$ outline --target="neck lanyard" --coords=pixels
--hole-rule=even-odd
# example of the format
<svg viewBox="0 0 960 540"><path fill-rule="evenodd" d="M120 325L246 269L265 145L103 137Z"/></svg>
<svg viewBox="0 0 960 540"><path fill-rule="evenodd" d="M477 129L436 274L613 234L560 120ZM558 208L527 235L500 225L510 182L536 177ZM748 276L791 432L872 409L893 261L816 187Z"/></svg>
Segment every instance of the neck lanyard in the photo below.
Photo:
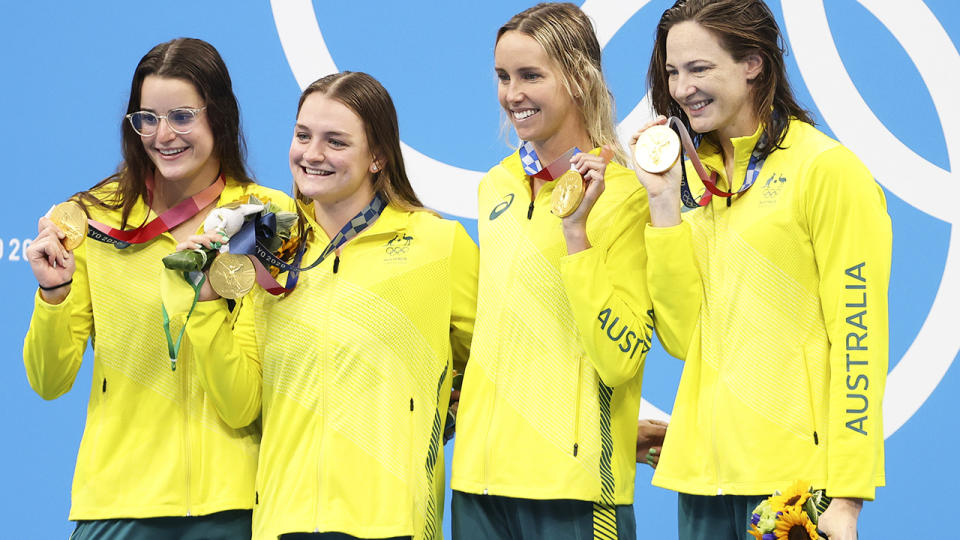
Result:
<svg viewBox="0 0 960 540"><path fill-rule="evenodd" d="M722 197L729 197L746 192L756 181L765 161L762 152L766 145L766 134L762 135L755 145L746 171L743 184L736 192L728 192L717 187L717 172L708 173L700 160L695 147L683 123L676 117L671 117L668 121L668 125L673 125L681 138L681 199L686 209L694 209L707 205L714 195ZM706 189L705 193L697 200L692 194L686 176L686 168L683 164L684 156L684 149L689 155L692 163Z"/></svg>
<svg viewBox="0 0 960 540"><path fill-rule="evenodd" d="M262 241L271 233L268 227L258 226L258 220L250 220L229 240L230 252L252 256L256 270L257 282L271 294L278 295L291 292L295 287L300 273L313 268L318 265L337 249L374 223L386 206L386 202L380 193L377 193L367 205L344 225L341 229L331 240L314 262L305 267L299 266L306 249L306 239L301 239L294 262L290 264L284 262L263 246ZM285 286L281 286L268 271L268 266L273 266L288 274Z"/></svg>
<svg viewBox="0 0 960 540"><path fill-rule="evenodd" d="M571 169L570 159L575 155L582 151L575 147L569 149L547 166L543 166L531 142L525 140L518 150L519 155L524 172L529 176L549 181L555 180Z"/></svg>
<svg viewBox="0 0 960 540"><path fill-rule="evenodd" d="M132 244L145 243L179 225L193 217L202 209L218 199L225 185L225 179L221 174L215 182L200 192L189 198L182 201L145 225L136 229L124 230L119 230L94 220L88 220L90 227L88 231L88 237L101 242L110 244L119 249L125 248ZM148 180L148 192L151 184L153 180Z"/></svg>

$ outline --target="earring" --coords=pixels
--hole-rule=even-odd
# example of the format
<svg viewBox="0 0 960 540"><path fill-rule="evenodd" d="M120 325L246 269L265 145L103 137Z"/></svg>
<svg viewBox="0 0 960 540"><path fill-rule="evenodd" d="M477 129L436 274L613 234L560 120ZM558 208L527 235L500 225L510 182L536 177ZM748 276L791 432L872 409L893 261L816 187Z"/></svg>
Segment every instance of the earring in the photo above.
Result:
<svg viewBox="0 0 960 540"><path fill-rule="evenodd" d="M375 163L373 163L371 167L371 171L375 173L376 172L378 172L379 168L379 166Z"/></svg>

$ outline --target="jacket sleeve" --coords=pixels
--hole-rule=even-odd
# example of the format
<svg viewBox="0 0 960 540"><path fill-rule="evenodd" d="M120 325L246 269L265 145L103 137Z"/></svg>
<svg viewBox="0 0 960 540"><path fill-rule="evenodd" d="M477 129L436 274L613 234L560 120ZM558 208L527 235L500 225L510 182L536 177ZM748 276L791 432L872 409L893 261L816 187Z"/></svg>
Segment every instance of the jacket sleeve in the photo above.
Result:
<svg viewBox="0 0 960 540"><path fill-rule="evenodd" d="M612 387L628 382L639 372L651 342L653 325L651 305L647 291L645 275L646 256L643 244L643 229L649 218L645 193L639 188L620 204L599 242L591 237L591 248L562 258L560 266L561 276L587 355L605 384Z"/></svg>
<svg viewBox="0 0 960 540"><path fill-rule="evenodd" d="M461 225L457 222L454 227L454 237L451 258L451 313L450 318L451 346L453 358L453 367L460 373L464 372L470 348L474 327L477 300L479 253L476 245Z"/></svg>
<svg viewBox="0 0 960 540"><path fill-rule="evenodd" d="M646 272L653 307L656 331L660 341L667 352L676 358L685 360L692 340L696 334L702 301L702 287L699 269L696 262L690 224L685 221L675 227L655 227L648 225L645 232L646 250L648 261Z"/></svg>
<svg viewBox="0 0 960 540"><path fill-rule="evenodd" d="M93 333L94 325L86 266L86 245L82 244L74 250L76 267L69 295L62 303L56 305L48 304L41 298L38 290L35 297L34 310L24 342L23 353L24 363L29 384L38 395L47 400L55 399L70 390L80 367L88 338Z"/></svg>
<svg viewBox="0 0 960 540"><path fill-rule="evenodd" d="M223 299L198 303L187 323L186 333L196 365L200 383L211 399L224 422L236 429L249 425L259 417L261 409L262 375L253 317L256 291L245 297L235 308L236 313L235 320Z"/></svg>
<svg viewBox="0 0 960 540"><path fill-rule="evenodd" d="M881 408L888 365L888 311L887 298L892 252L892 230L882 190L862 163L847 149L839 145L820 155L812 165L802 203L820 275L819 294L830 344L829 363L827 466L827 493L832 496L874 499L875 487L884 485L884 438Z"/></svg>

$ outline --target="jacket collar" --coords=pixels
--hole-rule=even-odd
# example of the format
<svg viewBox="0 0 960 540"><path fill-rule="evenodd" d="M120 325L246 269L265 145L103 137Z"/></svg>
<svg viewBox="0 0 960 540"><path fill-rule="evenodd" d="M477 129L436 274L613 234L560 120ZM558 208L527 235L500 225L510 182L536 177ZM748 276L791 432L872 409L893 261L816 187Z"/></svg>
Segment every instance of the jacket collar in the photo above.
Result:
<svg viewBox="0 0 960 540"><path fill-rule="evenodd" d="M698 154L702 162L707 169L718 172L718 183L727 187L727 191L738 191L743 184L748 166L755 147L763 131L763 125L758 125L756 131L750 135L731 139L734 149L734 167L732 179L727 179L721 148L717 141L711 136L704 137L698 149Z"/></svg>
<svg viewBox="0 0 960 540"><path fill-rule="evenodd" d="M358 234L354 241L359 238L384 234L394 234L398 231L407 229L411 213L400 209L389 202L375 222ZM313 201L306 203L298 199L297 204L303 216L305 216L308 230L308 241L320 243L327 245L331 240L316 220Z"/></svg>

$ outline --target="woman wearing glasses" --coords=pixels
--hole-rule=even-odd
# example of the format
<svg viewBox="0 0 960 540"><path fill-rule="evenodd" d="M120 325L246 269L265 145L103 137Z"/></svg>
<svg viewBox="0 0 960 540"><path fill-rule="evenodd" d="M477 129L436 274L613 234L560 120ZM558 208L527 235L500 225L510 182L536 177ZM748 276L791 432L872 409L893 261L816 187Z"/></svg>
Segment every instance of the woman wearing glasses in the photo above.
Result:
<svg viewBox="0 0 960 540"><path fill-rule="evenodd" d="M189 346L182 348L175 372L172 368L163 329L159 285L163 257L174 251L177 244L196 232L210 208L254 195L292 209L292 201L282 193L256 185L247 174L237 103L227 69L216 49L201 40L183 38L157 45L142 58L134 73L122 136L123 162L118 172L75 197L100 233L71 251L63 246L64 233L48 219L40 218L38 235L26 253L39 286L23 358L31 387L44 399L54 399L71 389L89 338L94 345L93 383L73 483L70 519L79 522L72 538L186 538L231 539L249 537L259 434L257 425L234 429L222 421L201 386Z"/></svg>

